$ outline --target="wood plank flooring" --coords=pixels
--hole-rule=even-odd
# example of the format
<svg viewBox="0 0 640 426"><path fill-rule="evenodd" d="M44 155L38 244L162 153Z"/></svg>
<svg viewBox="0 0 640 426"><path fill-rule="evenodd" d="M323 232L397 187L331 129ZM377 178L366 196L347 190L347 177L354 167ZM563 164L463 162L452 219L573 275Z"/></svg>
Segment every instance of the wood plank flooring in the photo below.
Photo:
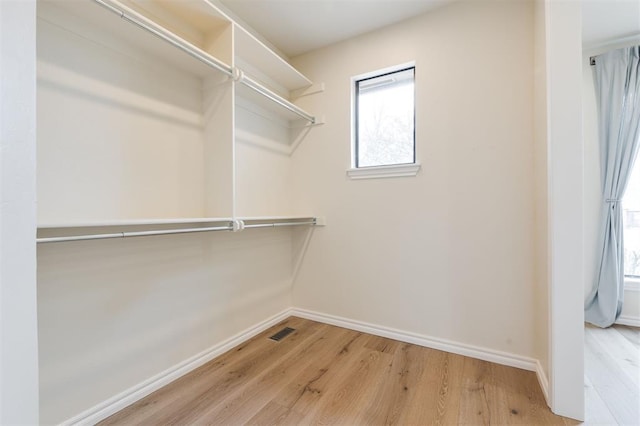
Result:
<svg viewBox="0 0 640 426"><path fill-rule="evenodd" d="M546 404L534 373L490 363L298 318L292 317L206 364L101 422L102 425L160 424L165 425L205 424L234 425L295 425L318 424L354 425L403 425L572 424L578 423L551 413ZM267 338L287 325L297 330L278 343Z"/></svg>
<svg viewBox="0 0 640 426"><path fill-rule="evenodd" d="M585 329L585 385L586 407L585 424L628 425L640 425L640 329L618 325L605 329L587 325Z"/></svg>

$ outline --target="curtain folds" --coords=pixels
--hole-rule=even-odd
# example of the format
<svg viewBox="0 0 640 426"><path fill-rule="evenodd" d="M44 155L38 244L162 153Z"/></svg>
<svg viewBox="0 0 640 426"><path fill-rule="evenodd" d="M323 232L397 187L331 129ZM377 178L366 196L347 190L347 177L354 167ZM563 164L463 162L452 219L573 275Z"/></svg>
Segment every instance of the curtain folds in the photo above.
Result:
<svg viewBox="0 0 640 426"><path fill-rule="evenodd" d="M621 313L623 301L624 281L623 228L621 199L624 193L640 143L640 45L613 51L597 56L595 68L595 81L598 110L601 176L603 202L601 227L602 231L600 261L593 288L585 302L585 321L601 327L607 327L613 324Z"/></svg>

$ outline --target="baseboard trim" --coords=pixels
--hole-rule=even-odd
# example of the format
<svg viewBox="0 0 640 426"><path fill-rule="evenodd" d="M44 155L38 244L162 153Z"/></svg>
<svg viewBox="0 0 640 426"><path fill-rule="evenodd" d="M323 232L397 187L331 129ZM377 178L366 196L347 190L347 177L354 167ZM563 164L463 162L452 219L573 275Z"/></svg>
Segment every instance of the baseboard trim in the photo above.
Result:
<svg viewBox="0 0 640 426"><path fill-rule="evenodd" d="M289 308L213 346L150 378L67 420L60 424L65 425L93 425L117 412L177 379L227 351L235 347L290 316L291 309Z"/></svg>
<svg viewBox="0 0 640 426"><path fill-rule="evenodd" d="M617 324L636 327L640 327L640 317L628 316L621 316L616 320L615 324Z"/></svg>
<svg viewBox="0 0 640 426"><path fill-rule="evenodd" d="M431 337L359 321L298 308L292 308L291 315L300 317L349 329L363 332L421 346L444 351L499 364L535 372L546 403L550 408L549 387L548 379L540 362L536 359L461 343L443 339Z"/></svg>
<svg viewBox="0 0 640 426"><path fill-rule="evenodd" d="M423 335L359 321L298 308L294 308L290 311L291 315L353 330L371 334L421 346L453 353L499 364L518 368L530 371L537 371L538 360L531 358L486 348Z"/></svg>
<svg viewBox="0 0 640 426"><path fill-rule="evenodd" d="M536 375L544 397L546 402L549 407L551 407L550 401L549 388L549 384L547 376L539 360L536 360Z"/></svg>
<svg viewBox="0 0 640 426"><path fill-rule="evenodd" d="M188 359L101 403L61 423L61 425L92 425L101 421L220 355L290 316L294 316L400 341L482 360L535 372L547 404L549 404L548 381L539 360L531 358L486 348L423 335L378 325L299 308L288 308L277 314Z"/></svg>

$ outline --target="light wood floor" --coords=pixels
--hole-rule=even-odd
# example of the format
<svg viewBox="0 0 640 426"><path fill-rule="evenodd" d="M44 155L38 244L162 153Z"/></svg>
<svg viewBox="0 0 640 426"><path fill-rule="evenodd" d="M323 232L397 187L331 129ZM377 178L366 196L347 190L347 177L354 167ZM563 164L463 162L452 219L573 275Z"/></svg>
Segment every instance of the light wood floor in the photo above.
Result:
<svg viewBox="0 0 640 426"><path fill-rule="evenodd" d="M585 329L585 423L589 424L624 425L640 425L640 329L618 325L605 329L587 325Z"/></svg>
<svg viewBox="0 0 640 426"><path fill-rule="evenodd" d="M223 425L260 424L421 425L454 424L476 425L487 424L577 424L572 421L552 414L546 405L534 373L310 321L292 317L282 323L217 358L105 420L101 424L148 424L152 425L219 424ZM278 343L267 338L285 326L296 328L295 332Z"/></svg>

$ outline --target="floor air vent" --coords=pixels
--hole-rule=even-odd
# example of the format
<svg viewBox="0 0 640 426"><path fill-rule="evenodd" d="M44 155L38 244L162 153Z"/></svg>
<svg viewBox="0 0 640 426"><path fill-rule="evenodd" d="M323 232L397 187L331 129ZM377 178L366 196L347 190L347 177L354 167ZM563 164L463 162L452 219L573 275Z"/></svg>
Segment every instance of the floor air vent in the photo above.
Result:
<svg viewBox="0 0 640 426"><path fill-rule="evenodd" d="M289 327L285 327L285 328L268 338L275 341L279 341L281 340L296 330L294 329Z"/></svg>

